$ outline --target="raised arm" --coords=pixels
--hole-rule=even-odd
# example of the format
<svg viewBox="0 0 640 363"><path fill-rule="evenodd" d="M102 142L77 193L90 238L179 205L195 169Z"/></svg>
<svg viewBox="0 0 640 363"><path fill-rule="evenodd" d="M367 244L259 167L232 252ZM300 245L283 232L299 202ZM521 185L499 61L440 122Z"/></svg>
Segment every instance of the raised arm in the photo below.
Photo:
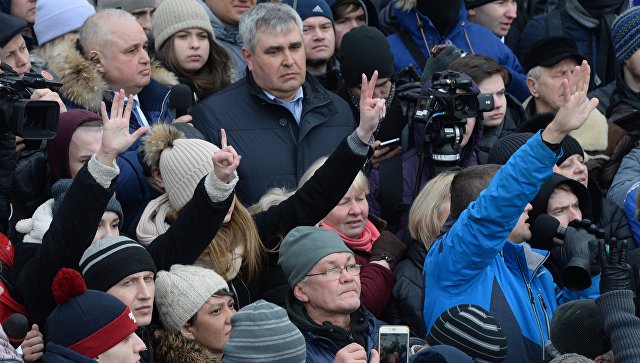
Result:
<svg viewBox="0 0 640 363"><path fill-rule="evenodd" d="M569 132L578 128L584 123L589 114L597 105L598 99L588 100L586 96L589 84L590 68L584 61L581 66L577 67L569 79L563 81L563 105L554 119L541 134L535 135L526 145L519 149L497 173L487 188L462 213L449 232L440 240L434 244L435 251L429 254L434 257L425 265L434 280L447 287L463 289L486 268L502 249L507 238L515 226L529 202L537 193L540 187L552 174L552 168L556 161L560 142Z"/></svg>
<svg viewBox="0 0 640 363"><path fill-rule="evenodd" d="M181 211L179 216L167 231L156 238L147 247L158 269L169 269L172 264L193 264L211 242L218 231L234 199L233 190L238 180L236 170L239 165L241 158L232 146L227 145L226 133L223 128L221 132L221 149L212 155L214 170L204 177L197 186L193 196Z"/></svg>

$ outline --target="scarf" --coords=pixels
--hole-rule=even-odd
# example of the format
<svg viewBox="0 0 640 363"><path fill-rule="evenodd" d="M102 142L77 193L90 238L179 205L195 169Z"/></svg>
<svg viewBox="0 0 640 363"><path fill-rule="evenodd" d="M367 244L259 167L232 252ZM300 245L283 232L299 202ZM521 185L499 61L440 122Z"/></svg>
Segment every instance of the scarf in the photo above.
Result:
<svg viewBox="0 0 640 363"><path fill-rule="evenodd" d="M362 233L358 237L354 238L350 238L331 227L323 223L322 222L319 227L336 232L343 240L347 246L351 249L366 252L370 254L373 244L379 237L380 233L374 225L367 218L365 227Z"/></svg>
<svg viewBox="0 0 640 363"><path fill-rule="evenodd" d="M614 78L614 61L611 36L611 26L617 15L627 7L629 3L622 0L566 0L566 9L568 14L580 24L589 29L593 29L596 36L597 54L594 60L592 66L595 70L595 76L592 82L597 86Z"/></svg>
<svg viewBox="0 0 640 363"><path fill-rule="evenodd" d="M145 209L136 228L136 233L139 243L146 246L150 244L154 239L168 230L170 226L166 221L167 214L171 211L171 207L168 195L166 193L151 201Z"/></svg>

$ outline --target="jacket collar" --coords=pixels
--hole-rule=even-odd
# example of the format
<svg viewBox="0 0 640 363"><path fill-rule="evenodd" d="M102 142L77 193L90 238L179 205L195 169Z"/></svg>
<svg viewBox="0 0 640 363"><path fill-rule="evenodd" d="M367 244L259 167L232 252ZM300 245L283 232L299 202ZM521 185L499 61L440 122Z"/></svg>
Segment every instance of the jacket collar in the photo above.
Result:
<svg viewBox="0 0 640 363"><path fill-rule="evenodd" d="M157 329L154 333L154 339L157 343L155 349L155 354L154 359L159 361L172 362L197 363L221 362L221 354L214 354L195 341L185 338L179 333L174 333L161 329Z"/></svg>
<svg viewBox="0 0 640 363"><path fill-rule="evenodd" d="M537 275L539 270L550 255L548 251L534 249L526 242L520 243L518 244L507 241L504 246L501 253L505 263L508 269L519 275L522 275L525 282L530 283Z"/></svg>

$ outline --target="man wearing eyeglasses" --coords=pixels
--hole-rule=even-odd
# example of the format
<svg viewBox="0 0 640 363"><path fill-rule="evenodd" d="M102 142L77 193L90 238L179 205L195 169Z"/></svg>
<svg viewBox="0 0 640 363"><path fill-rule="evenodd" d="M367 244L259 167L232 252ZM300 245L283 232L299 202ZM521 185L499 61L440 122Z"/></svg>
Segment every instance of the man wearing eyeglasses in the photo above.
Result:
<svg viewBox="0 0 640 363"><path fill-rule="evenodd" d="M307 349L307 362L344 362L358 360L377 362L379 358L378 352L374 349L378 343L378 330L381 324L360 302L360 265L356 264L353 253L344 243L341 237L333 231L307 226L295 228L287 234L280 248L278 263L288 280L291 289L286 299L285 307L291 320L304 335Z"/></svg>

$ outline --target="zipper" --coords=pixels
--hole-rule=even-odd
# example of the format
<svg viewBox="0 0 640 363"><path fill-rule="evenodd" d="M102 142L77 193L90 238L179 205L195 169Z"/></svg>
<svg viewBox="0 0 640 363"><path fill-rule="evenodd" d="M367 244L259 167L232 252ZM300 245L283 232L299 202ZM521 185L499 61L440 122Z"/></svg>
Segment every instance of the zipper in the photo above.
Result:
<svg viewBox="0 0 640 363"><path fill-rule="evenodd" d="M522 279L525 284L531 304L538 329L540 336L541 347L542 355L541 359L545 361L545 354L544 349L545 343L544 334L542 330L542 326L540 320L536 307L535 300L531 287L523 272L521 264L517 254L514 255L518 264L518 268L521 274Z"/></svg>
<svg viewBox="0 0 640 363"><path fill-rule="evenodd" d="M548 318L547 310L547 306L541 294L538 293L538 297L542 307L546 325L547 330L549 337L550 338L551 338L550 325L549 316Z"/></svg>

